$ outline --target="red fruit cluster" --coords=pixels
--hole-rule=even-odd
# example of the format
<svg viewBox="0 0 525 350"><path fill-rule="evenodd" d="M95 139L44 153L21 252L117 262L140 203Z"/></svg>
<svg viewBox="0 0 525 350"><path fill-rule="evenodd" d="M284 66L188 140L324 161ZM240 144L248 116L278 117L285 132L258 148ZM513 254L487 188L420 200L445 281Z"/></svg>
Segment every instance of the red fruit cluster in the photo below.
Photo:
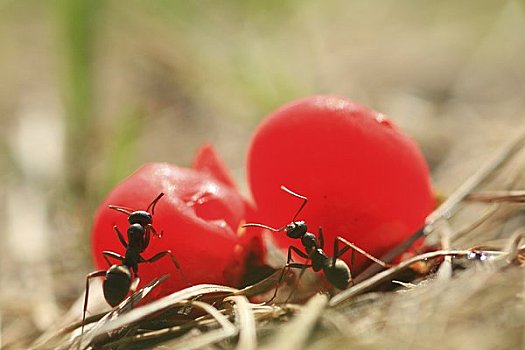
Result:
<svg viewBox="0 0 525 350"><path fill-rule="evenodd" d="M242 282L247 254L261 254L249 238L261 236L257 229L246 228L247 235L239 236L239 227L247 221L279 227L289 223L300 205L300 200L281 190L281 184L308 198L308 203L298 218L309 224L309 231L315 233L322 225L326 243L325 250L330 255L335 237L341 236L374 255L380 256L420 227L434 206L428 168L418 146L384 116L346 99L328 96L314 96L289 103L268 116L255 132L248 153L248 180L256 208L240 195L224 166L210 146L200 150L191 169L160 163L145 165L117 186L103 202L96 213L92 236L94 260L99 268L106 269L107 265L101 254L103 250L112 250L122 254L124 249L112 227L116 224L123 233L129 224L124 214L108 209L108 204L143 210L161 192L166 194L157 204L153 218L153 227L164 232L162 239L152 239L148 248L142 255L146 258L169 248L180 263L182 272L191 284L216 283L238 287ZM162 289L166 293L183 288L187 285L167 258L164 263L140 264L138 273L143 283L168 272L171 276ZM275 240L284 249L297 244L282 233L273 233ZM366 259L357 255L352 269L354 273L364 268ZM350 263L350 253L344 260Z"/></svg>

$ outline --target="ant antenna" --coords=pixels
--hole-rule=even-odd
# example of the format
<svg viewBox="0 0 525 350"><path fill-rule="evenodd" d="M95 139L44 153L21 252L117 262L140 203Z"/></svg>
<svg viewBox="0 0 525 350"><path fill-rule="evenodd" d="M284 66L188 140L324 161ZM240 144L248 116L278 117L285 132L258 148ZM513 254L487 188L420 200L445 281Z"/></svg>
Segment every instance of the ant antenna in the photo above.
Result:
<svg viewBox="0 0 525 350"><path fill-rule="evenodd" d="M108 208L121 212L129 216L130 215L132 214L133 210L129 208L125 207L123 207L112 205L108 205Z"/></svg>
<svg viewBox="0 0 525 350"><path fill-rule="evenodd" d="M146 210L148 212L150 212L150 207L151 209L151 214L154 215L154 213L155 207L157 203L164 195L165 194L161 192L148 206Z"/></svg>
<svg viewBox="0 0 525 350"><path fill-rule="evenodd" d="M291 195L304 200L303 201L303 202L293 217L291 222L293 223L306 204L307 202L307 197L301 195L291 190L285 186L281 184L280 188L284 191ZM289 225L287 224L279 228L273 228L269 226L263 224L255 223L249 223L247 224L242 225L242 227L258 227L267 229L273 232L280 232L284 230Z"/></svg>
<svg viewBox="0 0 525 350"><path fill-rule="evenodd" d="M303 202L296 213L295 214L292 219L292 222L295 222L296 218L298 215L302 210L306 204L307 202L307 197L301 195L291 190L283 185L281 185L280 188L286 192L298 198L303 199Z"/></svg>
<svg viewBox="0 0 525 350"><path fill-rule="evenodd" d="M242 227L258 227L267 229L274 232L280 232L287 227L285 226L277 229L266 225L257 223L246 223L248 224L243 224Z"/></svg>
<svg viewBox="0 0 525 350"><path fill-rule="evenodd" d="M112 205L108 205L109 208L126 214L126 215L130 216L134 211L133 209L126 207ZM153 216L154 214L154 210L157 203L164 195L165 194L161 192L148 206L146 210L148 213L149 211ZM150 211L150 207L151 209L151 213Z"/></svg>

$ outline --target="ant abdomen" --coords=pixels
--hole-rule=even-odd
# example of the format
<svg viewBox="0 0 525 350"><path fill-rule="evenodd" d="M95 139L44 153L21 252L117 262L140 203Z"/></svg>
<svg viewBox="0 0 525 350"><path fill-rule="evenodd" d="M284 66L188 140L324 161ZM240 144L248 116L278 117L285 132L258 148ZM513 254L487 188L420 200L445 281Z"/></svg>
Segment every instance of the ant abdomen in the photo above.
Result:
<svg viewBox="0 0 525 350"><path fill-rule="evenodd" d="M339 289L346 289L351 281L351 273L349 268L347 264L342 260L333 257L325 261L325 266L323 269L324 274L327 280L335 287Z"/></svg>
<svg viewBox="0 0 525 350"><path fill-rule="evenodd" d="M109 305L113 307L117 305L124 300L130 289L131 285L132 278L130 269L124 265L113 265L107 270L103 284L103 290L104 296Z"/></svg>

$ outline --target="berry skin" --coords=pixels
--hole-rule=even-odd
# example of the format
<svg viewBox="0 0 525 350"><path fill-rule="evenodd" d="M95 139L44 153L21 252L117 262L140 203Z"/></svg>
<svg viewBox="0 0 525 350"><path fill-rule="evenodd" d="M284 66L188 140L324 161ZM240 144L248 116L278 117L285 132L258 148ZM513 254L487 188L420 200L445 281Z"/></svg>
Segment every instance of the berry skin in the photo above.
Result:
<svg viewBox="0 0 525 350"><path fill-rule="evenodd" d="M248 222L259 222L276 228L290 222L301 201L279 189L283 185L308 198L308 203L297 219L306 221L309 231L317 234L319 225L323 228L326 252L332 255L334 238L339 235L376 256L380 256L407 237L424 223L424 218L434 209L435 201L431 187L428 167L418 145L400 130L385 116L347 99L331 96L313 96L291 102L271 113L259 126L254 133L247 155L248 182L257 208L253 217L248 218ZM342 258L350 265L354 275L365 268L370 262L356 253L355 262L351 267L351 254L347 253ZM283 233L274 233L273 237L283 249L297 244Z"/></svg>
<svg viewBox="0 0 525 350"><path fill-rule="evenodd" d="M244 260L247 249L242 245L238 229L243 222L248 205L235 188L225 169L210 146L206 146L199 152L192 169L179 167L166 163L152 163L144 165L115 187L107 196L96 212L92 232L92 255L98 269L105 269L109 268L101 253L106 249L123 255L125 250L113 229L115 224L125 237L129 223L125 214L109 209L108 204L126 207L136 210L145 210L149 203L162 192L164 196L157 202L152 220L153 227L159 233L163 230L162 238L151 237L150 244L141 255L147 259L162 251L171 250L180 265L183 276L174 266L168 256L152 263L143 263L139 265L140 287L165 274L170 274L170 278L158 287L160 291L156 296L162 296L188 286L185 279L191 284L212 283L239 287L244 271Z"/></svg>

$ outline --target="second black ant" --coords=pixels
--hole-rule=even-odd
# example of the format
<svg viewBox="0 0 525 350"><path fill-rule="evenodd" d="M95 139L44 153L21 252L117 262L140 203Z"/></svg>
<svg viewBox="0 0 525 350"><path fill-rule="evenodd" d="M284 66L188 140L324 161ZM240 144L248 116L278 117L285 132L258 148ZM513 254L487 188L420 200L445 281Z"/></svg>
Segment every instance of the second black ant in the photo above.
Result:
<svg viewBox="0 0 525 350"><path fill-rule="evenodd" d="M83 331L86 315L89 292L89 280L96 277L104 277L103 286L103 290L104 298L110 306L114 307L123 301L127 294L138 286L140 279L138 275L138 265L142 263L152 263L166 256L170 257L177 270L181 267L170 250L160 252L148 259L143 258L141 255L149 245L151 233L160 238L162 234L158 234L152 224L152 217L157 203L165 193L160 193L148 206L146 210L134 210L124 207L110 205L109 208L123 213L128 215L129 226L127 230L127 241L121 233L116 225L113 228L117 234L120 242L126 249L124 256L112 251L103 251L102 254L109 266L108 270L101 270L90 273L86 276L86 286L83 311L82 332ZM108 258L112 258L119 261L119 264L112 264Z"/></svg>
<svg viewBox="0 0 525 350"><path fill-rule="evenodd" d="M346 263L339 258L350 249L355 250L376 263L386 268L390 266L339 236L335 237L332 257L328 256L324 251L324 239L321 226L319 228L317 237L314 233L308 232L307 224L303 221L296 221L297 217L307 203L307 197L301 195L292 191L285 186L281 186L281 189L293 196L302 199L303 201L290 223L279 228L274 228L266 225L255 223L249 223L242 226L245 227L259 227L267 229L273 232L279 232L284 231L289 238L301 240L304 251L292 245L288 247L287 262L283 269L280 280L282 280L285 270L291 268L297 268L302 269L299 279L306 268L312 268L315 273L322 270L328 282L335 287L339 289L346 289L352 281L352 275L350 269ZM306 263L297 263L293 262L292 252L305 259ZM340 250L339 243L346 245ZM270 300L275 298L277 292L277 288L274 295Z"/></svg>

